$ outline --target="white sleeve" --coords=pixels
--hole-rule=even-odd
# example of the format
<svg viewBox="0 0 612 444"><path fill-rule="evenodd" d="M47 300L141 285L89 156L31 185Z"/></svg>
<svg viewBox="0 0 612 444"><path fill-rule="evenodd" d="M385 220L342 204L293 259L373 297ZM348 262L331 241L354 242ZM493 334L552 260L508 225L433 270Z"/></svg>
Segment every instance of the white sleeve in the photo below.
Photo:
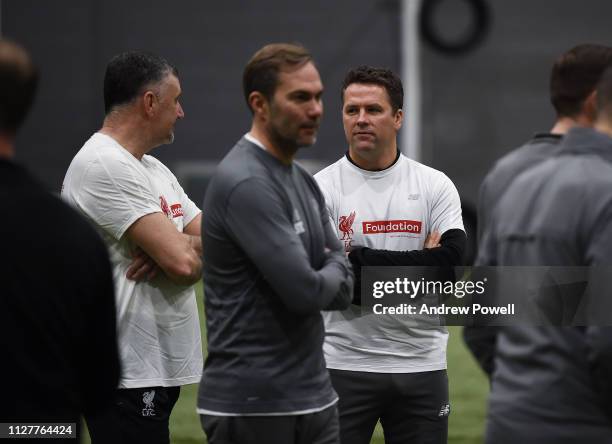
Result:
<svg viewBox="0 0 612 444"><path fill-rule="evenodd" d="M459 229L464 231L461 206L459 195L457 190L451 180L445 175L441 173L440 177L435 186L433 192L431 207L431 226L433 230L437 230L441 234L452 229Z"/></svg>
<svg viewBox="0 0 612 444"><path fill-rule="evenodd" d="M80 183L80 188L73 190L76 206L102 229L118 240L122 237L126 230L137 220L145 215L161 211L160 204L151 191L149 179L125 160L111 157L101 156L89 165Z"/></svg>
<svg viewBox="0 0 612 444"><path fill-rule="evenodd" d="M183 227L187 226L201 211L193 201L187 195L174 174L171 170L155 157L148 155L148 159L156 164L158 168L162 170L164 175L168 176L173 184L173 187L176 192L183 211Z"/></svg>
<svg viewBox="0 0 612 444"><path fill-rule="evenodd" d="M176 188L177 193L179 197L183 211L183 227L187 226L192 220L202 212L194 202L187 195L174 175L172 175Z"/></svg>

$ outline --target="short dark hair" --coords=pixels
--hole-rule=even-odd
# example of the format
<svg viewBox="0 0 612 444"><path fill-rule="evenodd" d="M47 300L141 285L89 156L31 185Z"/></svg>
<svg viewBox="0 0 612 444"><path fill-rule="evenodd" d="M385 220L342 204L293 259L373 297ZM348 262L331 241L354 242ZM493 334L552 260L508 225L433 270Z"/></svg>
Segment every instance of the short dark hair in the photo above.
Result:
<svg viewBox="0 0 612 444"><path fill-rule="evenodd" d="M597 99L598 117L602 117L608 120L612 119L612 67L609 67L602 75L597 87Z"/></svg>
<svg viewBox="0 0 612 444"><path fill-rule="evenodd" d="M146 52L132 51L122 53L115 56L110 60L107 66L104 79L104 101L105 113L108 114L114 107L128 103L138 96L148 86L159 82L170 73L178 77L178 70L166 60L156 55Z"/></svg>
<svg viewBox="0 0 612 444"><path fill-rule="evenodd" d="M384 68L379 68L366 65L362 65L349 71L346 75L342 84L341 97L342 102L344 102L344 92L348 86L354 83L367 84L373 84L381 86L386 90L394 113L403 107L403 98L404 94L401 79L391 70Z"/></svg>
<svg viewBox="0 0 612 444"><path fill-rule="evenodd" d="M601 76L608 66L612 65L612 48L607 46L592 44L583 44L575 47L560 56L553 65L550 80L550 99L558 117L574 117L580 114L583 103L596 88Z"/></svg>
<svg viewBox="0 0 612 444"><path fill-rule="evenodd" d="M2 39L0 43L0 130L16 133L22 124L30 109L34 99L38 82L38 72L26 50L14 42Z"/></svg>
<svg viewBox="0 0 612 444"><path fill-rule="evenodd" d="M280 43L269 44L258 50L251 58L244 69L243 76L243 90L245 99L249 108L252 112L249 101L249 96L252 92L257 91L264 95L269 101L272 97L278 84L278 73L283 70L288 69L297 69L309 62L313 62L312 56L308 50L300 44Z"/></svg>

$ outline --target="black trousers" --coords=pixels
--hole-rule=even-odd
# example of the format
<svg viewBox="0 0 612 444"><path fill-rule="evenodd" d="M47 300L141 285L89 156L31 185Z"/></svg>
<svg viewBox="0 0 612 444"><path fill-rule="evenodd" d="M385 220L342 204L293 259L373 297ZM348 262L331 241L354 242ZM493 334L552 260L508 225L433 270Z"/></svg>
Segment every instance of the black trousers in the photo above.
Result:
<svg viewBox="0 0 612 444"><path fill-rule="evenodd" d="M171 412L179 396L180 387L147 387L149 388L118 389L116 395L115 402L108 408L93 415L85 416L90 435L92 444L169 444L170 440L169 431L169 420Z"/></svg>
<svg viewBox="0 0 612 444"><path fill-rule="evenodd" d="M447 374L445 370L427 372L394 374L346 371L330 369L332 383L339 396L340 435L342 444L369 444L377 421L380 420L384 433L386 444L447 444L448 426L448 416L450 411Z"/></svg>
<svg viewBox="0 0 612 444"><path fill-rule="evenodd" d="M224 416L200 415L201 423L208 440L208 444L339 444L339 429L337 407L334 405L320 412L301 415L273 416Z"/></svg>

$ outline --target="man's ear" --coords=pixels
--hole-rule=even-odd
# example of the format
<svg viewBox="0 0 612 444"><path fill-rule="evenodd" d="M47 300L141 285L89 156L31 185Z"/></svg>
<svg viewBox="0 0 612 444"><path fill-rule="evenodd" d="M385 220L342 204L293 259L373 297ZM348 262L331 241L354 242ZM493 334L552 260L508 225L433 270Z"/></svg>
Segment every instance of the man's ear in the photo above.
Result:
<svg viewBox="0 0 612 444"><path fill-rule="evenodd" d="M588 122L593 122L596 120L598 112L597 99L597 93L594 89L584 101L582 105L582 112L585 117L590 121Z"/></svg>
<svg viewBox="0 0 612 444"><path fill-rule="evenodd" d="M268 100L260 91L254 91L249 94L248 101L250 107L254 115L264 120L267 120L269 112L269 104Z"/></svg>
<svg viewBox="0 0 612 444"><path fill-rule="evenodd" d="M147 116L152 116L155 114L157 106L157 97L155 93L151 90L147 90L142 94L141 98L144 111Z"/></svg>
<svg viewBox="0 0 612 444"><path fill-rule="evenodd" d="M395 113L394 118L394 127L397 132L398 132L402 125L403 121L403 111L400 107Z"/></svg>

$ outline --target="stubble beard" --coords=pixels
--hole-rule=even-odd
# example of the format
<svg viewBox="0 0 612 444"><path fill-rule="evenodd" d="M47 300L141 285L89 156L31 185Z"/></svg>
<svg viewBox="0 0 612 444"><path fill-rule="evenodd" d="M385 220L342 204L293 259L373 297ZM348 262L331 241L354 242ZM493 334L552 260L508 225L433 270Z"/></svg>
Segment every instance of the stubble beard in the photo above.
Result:
<svg viewBox="0 0 612 444"><path fill-rule="evenodd" d="M269 125L269 136L275 146L279 148L283 151L289 153L295 153L300 147L298 141L294 138L285 136L279 131L275 125Z"/></svg>
<svg viewBox="0 0 612 444"><path fill-rule="evenodd" d="M174 131L172 131L163 138L160 137L153 147L155 147L172 144L175 140L175 136Z"/></svg>

